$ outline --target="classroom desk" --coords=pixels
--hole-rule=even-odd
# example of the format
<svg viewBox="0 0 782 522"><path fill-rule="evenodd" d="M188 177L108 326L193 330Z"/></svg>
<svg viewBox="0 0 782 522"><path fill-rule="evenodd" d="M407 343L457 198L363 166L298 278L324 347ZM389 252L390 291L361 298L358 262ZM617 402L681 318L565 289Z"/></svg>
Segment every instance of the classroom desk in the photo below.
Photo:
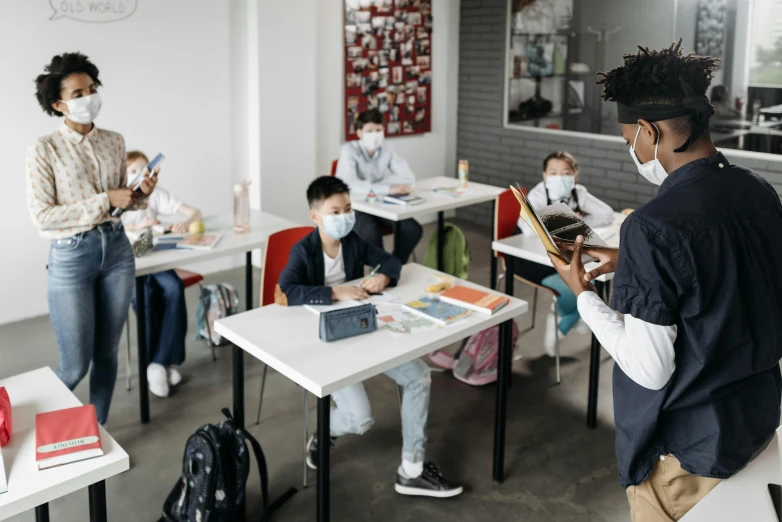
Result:
<svg viewBox="0 0 782 522"><path fill-rule="evenodd" d="M782 440L779 427L768 447L742 470L732 477L721 482L681 519L682 522L733 522L737 521L766 522L778 522L768 490L767 484L782 484Z"/></svg>
<svg viewBox="0 0 782 522"><path fill-rule="evenodd" d="M437 248L438 270L443 270L442 259L442 251L444 243L444 212L450 210L487 202L493 202L505 189L480 183L470 182L465 194L455 197L434 193L433 189L443 187L459 187L459 181L454 178L440 176L415 182L414 193L427 201L418 205L406 206L380 202L370 203L365 201L365 195L352 194L352 206L354 210L393 221L394 225L394 248L396 252L400 236L400 222L406 219L420 217L434 213L438 214L438 243Z"/></svg>
<svg viewBox="0 0 782 522"><path fill-rule="evenodd" d="M221 233L222 237L212 250L195 250L179 249L151 252L136 259L136 296L144 296L144 275L171 269L187 264L205 261L226 256L245 253L245 301L247 310L253 309L252 250L263 248L269 235L288 228L299 226L295 223L264 212L251 211L251 229L248 233L238 234L233 231L233 217L208 217L205 221L208 233ZM136 303L140 413L142 425L148 423L150 418L148 386L146 368L148 364L145 327L145 310L144 299L137 299ZM233 354L234 371L243 371L243 352L234 347Z"/></svg>
<svg viewBox="0 0 782 522"><path fill-rule="evenodd" d="M515 259L523 259L551 267L553 266L541 242L537 236L527 236L520 234L492 243L492 250L506 255L506 283L507 293L512 294L513 288L508 282L513 280ZM599 378L600 344L593 333L591 345L590 368L588 392L587 424L590 429L596 428L596 419ZM595 232L610 246L619 247L619 230L626 217L621 213L615 213L613 223L607 227L595 228ZM607 302L610 296L610 285L614 274L603 274L594 281L599 296ZM600 265L596 262L585 265L587 270Z"/></svg>
<svg viewBox="0 0 782 522"><path fill-rule="evenodd" d="M86 487L89 491L90 517L91 522L103 522L107 520L105 480L129 469L129 456L101 426L100 430L104 456L39 471L35 459L35 414L81 406L81 402L76 397L60 380L49 367L44 368L0 380L0 387L6 387L13 409L13 431L9 444L2 449L8 481L8 492L0 494L0 520L4 520L31 509L35 508L37 522L49 522L48 502Z"/></svg>
<svg viewBox="0 0 782 522"><path fill-rule="evenodd" d="M321 342L318 337L319 323L317 315L303 307L285 307L270 305L216 321L215 330L239 347L318 397L318 443L320 448L329 448L331 393L350 385L361 382L394 367L449 345L492 326L500 324L500 350L495 418L493 478L500 483L504 478L504 456L507 391L512 355L511 321L528 310L528 303L511 297L511 302L492 316L474 313L464 320L447 327L416 333L401 337L384 330L328 344ZM439 272L417 264L406 264L398 285L388 291L399 299L395 303L378 304L378 313L394 309L423 295L425 287L435 282L433 275ZM329 451L320 451L317 475L317 521L329 521ZM243 374L234 373L234 394L243 394ZM458 281L469 287L484 289L470 282ZM239 398L234 404L243 405L243 398ZM243 414L234 412L235 418Z"/></svg>

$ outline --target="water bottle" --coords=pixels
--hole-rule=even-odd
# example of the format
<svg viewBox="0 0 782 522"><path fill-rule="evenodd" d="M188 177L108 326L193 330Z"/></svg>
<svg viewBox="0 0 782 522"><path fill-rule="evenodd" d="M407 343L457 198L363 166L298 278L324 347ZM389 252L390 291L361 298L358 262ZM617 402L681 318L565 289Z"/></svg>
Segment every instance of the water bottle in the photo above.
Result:
<svg viewBox="0 0 782 522"><path fill-rule="evenodd" d="M249 190L250 180L245 180L234 185L234 231L237 233L247 233L250 229L250 213Z"/></svg>
<svg viewBox="0 0 782 522"><path fill-rule="evenodd" d="M460 187L461 189L465 189L468 187L469 171L469 165L468 160L458 160L458 176Z"/></svg>

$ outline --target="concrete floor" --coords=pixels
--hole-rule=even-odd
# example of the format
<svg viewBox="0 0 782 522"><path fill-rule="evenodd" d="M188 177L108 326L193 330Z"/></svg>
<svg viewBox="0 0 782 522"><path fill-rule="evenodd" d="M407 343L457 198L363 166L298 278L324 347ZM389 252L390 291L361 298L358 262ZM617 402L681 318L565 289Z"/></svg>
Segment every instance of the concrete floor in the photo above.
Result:
<svg viewBox="0 0 782 522"><path fill-rule="evenodd" d="M332 457L331 491L332 521L468 520L473 521L579 521L616 522L630 519L624 492L618 483L615 461L610 378L613 363L604 351L602 360L598 429L589 431L585 424L586 399L589 359L589 337L572 333L563 342L562 385L555 385L553 360L543 355L541 326L520 339L521 360L514 364L514 380L509 395L506 456L506 482L497 486L491 479L495 387L472 388L443 373L434 373L429 426L429 458L440 465L445 475L465 484L465 494L447 501L401 497L392 490L401 449L400 419L391 381L382 375L366 381L377 422L364 436L341 438ZM121 346L120 369L110 418L106 428L131 456L131 470L106 482L110 521L157 521L164 499L180 473L183 447L188 435L203 424L221 420L220 408L232 405L230 349L220 348L217 362L212 363L207 347L193 339L196 290L186 292L191 318L185 381L168 399L151 398L152 423L144 427L139 424L137 389L125 392L124 339ZM272 519L280 521L315 520L315 475L310 472L310 487L302 490L302 393L290 380L272 371L267 381L262 422L254 426L262 364L246 357L246 405L249 431L261 441L268 462L272 499L295 485L300 491ZM48 365L54 368L57 363L56 341L47 316L0 327L0 378ZM469 279L486 286L489 280L489 242L486 231L462 222L474 256ZM50 503L52 521L81 522L89 520L86 489ZM243 290L243 270L239 269L208 276L207 282L228 282ZM257 471L252 469L248 521L258 516ZM531 301L532 291L517 283L516 296ZM75 392L86 403L88 392L86 379ZM34 521L33 511L10 519L14 522ZM538 306L537 325L541 325L547 306ZM310 397L311 425L315 423L315 400ZM519 320L521 329L530 322L529 313ZM428 225L424 236L427 241L434 226ZM418 246L419 260L423 260L424 246Z"/></svg>

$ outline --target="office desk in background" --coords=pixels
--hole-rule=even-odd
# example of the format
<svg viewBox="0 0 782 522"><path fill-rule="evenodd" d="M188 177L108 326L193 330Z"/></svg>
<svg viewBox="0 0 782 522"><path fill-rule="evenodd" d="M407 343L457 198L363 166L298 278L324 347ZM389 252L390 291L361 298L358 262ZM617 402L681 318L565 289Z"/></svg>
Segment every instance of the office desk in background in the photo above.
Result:
<svg viewBox="0 0 782 522"><path fill-rule="evenodd" d="M778 522L768 490L769 483L782 485L782 440L779 427L768 447L742 470L732 477L721 482L709 493L689 512L682 518L680 522Z"/></svg>
<svg viewBox="0 0 782 522"><path fill-rule="evenodd" d="M505 190L499 187L478 183L470 182L466 191L463 195L455 197L432 192L435 188L459 186L459 181L454 178L441 176L415 182L414 193L426 201L417 205L404 206L382 202L382 198L376 203L369 203L365 201L365 196L352 195L352 206L354 210L389 220L394 222L394 250L397 251L397 242L400 237L400 222L405 219L416 218L437 213L438 217L438 243L437 248L438 269L443 270L442 261L443 257L442 252L444 241L444 212L481 203L494 202L495 198Z"/></svg>
<svg viewBox="0 0 782 522"><path fill-rule="evenodd" d="M48 502L87 487L89 488L90 522L105 522L107 518L105 480L129 469L129 458L127 454L103 427L99 428L104 456L39 471L36 463L35 414L82 406L81 402L60 380L49 367L43 368L0 380L0 387L6 387L13 409L13 430L9 444L2 449L8 481L8 492L0 495L0 521L35 508L37 522L49 522Z"/></svg>
<svg viewBox="0 0 782 522"><path fill-rule="evenodd" d="M515 259L523 259L547 266L553 267L552 263L541 242L537 236L519 234L502 240L493 242L492 250L506 255L506 293L512 293L514 287L508 282L513 280ZM589 428L595 428L598 395L600 352L600 346L596 336L592 334L589 383L588 390L587 423ZM625 219L625 215L621 213L615 213L613 223L606 227L595 227L594 231L610 246L619 247L619 233L621 226ZM610 285L614 274L603 274L594 281L599 296L607 303L610 296ZM585 265L588 270L600 265L596 262Z"/></svg>
<svg viewBox="0 0 782 522"><path fill-rule="evenodd" d="M504 478L504 456L507 391L512 355L512 320L528 310L528 303L511 297L510 303L491 316L475 313L451 326L414 333L402 337L381 329L376 332L331 343L319 341L319 317L302 306L284 307L273 304L216 321L215 330L234 344L318 397L318 448L329 448L331 393L374 376L451 344L492 326L501 324L495 423L493 478L500 483ZM433 276L439 272L417 264L406 264L398 285L388 291L399 299L393 303L378 304L379 315L388 310L400 310L400 305L425 295L425 288L436 282ZM317 521L329 521L329 451L319 451ZM244 383L242 374L234 373L234 382L235 404L243 404ZM469 282L457 281L467 287L489 290ZM244 415L235 411L233 416ZM434 400L447 400L443 397Z"/></svg>
<svg viewBox="0 0 782 522"><path fill-rule="evenodd" d="M136 259L136 296L144 296L144 276L154 273L179 267L185 265L237 254L245 253L245 296L246 310L253 309L252 258L252 250L264 248L269 235L288 228L299 226L295 223L264 212L252 211L250 232L240 234L233 232L233 217L210 217L205 219L207 233L220 233L222 236L214 248L209 250L198 250L176 249L153 252ZM150 418L148 386L146 368L148 363L145 328L145 312L144 299L136 299L137 332L140 412L141 424L147 424ZM234 347L233 353L234 371L243 371L243 352Z"/></svg>

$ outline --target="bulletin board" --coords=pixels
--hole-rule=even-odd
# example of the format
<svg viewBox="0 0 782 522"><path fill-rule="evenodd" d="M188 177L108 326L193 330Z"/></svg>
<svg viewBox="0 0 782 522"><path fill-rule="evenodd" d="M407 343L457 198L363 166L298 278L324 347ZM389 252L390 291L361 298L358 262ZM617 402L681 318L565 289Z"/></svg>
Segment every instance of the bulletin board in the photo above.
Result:
<svg viewBox="0 0 782 522"><path fill-rule="evenodd" d="M345 0L344 46L345 52L345 139L356 140L355 122L360 112L375 107L385 115L385 135L390 138L431 132L431 99L432 73L431 69L432 29L431 0Z"/></svg>

